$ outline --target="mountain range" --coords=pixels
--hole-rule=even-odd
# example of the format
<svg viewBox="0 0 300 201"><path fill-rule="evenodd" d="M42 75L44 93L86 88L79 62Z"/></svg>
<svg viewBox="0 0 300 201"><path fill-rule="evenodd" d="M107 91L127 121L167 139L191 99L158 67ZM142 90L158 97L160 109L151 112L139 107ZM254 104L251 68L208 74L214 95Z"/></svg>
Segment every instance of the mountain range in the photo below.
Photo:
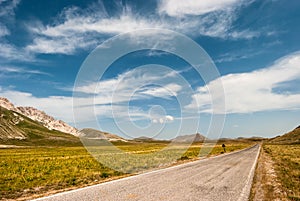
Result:
<svg viewBox="0 0 300 201"><path fill-rule="evenodd" d="M125 142L130 141L119 136L109 133L90 128L86 128L79 130L69 125L63 121L55 119L44 112L32 107L17 107L6 98L0 97L0 144L32 145L68 145L72 146L81 144L80 138L113 141L121 141ZM280 136L278 136L269 140L270 143L289 144L300 143L300 125L292 131ZM178 136L170 141L174 142L185 143L198 142L202 142L209 139L198 133L195 134ZM159 140L147 137L138 137L133 139L133 141L148 142L161 141ZM263 140L260 138L254 139L258 141Z"/></svg>

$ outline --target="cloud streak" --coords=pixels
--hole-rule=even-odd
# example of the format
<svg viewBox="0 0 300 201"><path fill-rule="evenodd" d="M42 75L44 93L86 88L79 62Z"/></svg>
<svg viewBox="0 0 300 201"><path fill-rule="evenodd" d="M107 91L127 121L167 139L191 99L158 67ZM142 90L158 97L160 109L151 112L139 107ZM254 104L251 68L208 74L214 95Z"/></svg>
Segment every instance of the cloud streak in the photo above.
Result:
<svg viewBox="0 0 300 201"><path fill-rule="evenodd" d="M40 75L44 75L51 76L50 74L42 71L29 69L20 67L10 66L0 66L0 75L16 74L20 74L22 75L27 74Z"/></svg>

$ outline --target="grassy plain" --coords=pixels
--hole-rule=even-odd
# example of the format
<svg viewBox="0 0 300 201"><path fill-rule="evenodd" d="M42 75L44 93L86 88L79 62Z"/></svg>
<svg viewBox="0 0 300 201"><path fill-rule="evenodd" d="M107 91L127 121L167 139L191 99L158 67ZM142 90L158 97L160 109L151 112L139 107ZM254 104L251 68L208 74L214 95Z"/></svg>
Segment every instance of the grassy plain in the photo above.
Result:
<svg viewBox="0 0 300 201"><path fill-rule="evenodd" d="M287 194L288 198L291 200L299 201L300 199L300 148L300 144L292 144L288 145L280 144L266 144L263 148L272 158L275 164L275 169L277 176L280 181L282 186Z"/></svg>
<svg viewBox="0 0 300 201"><path fill-rule="evenodd" d="M80 145L75 147L32 147L6 148L0 149L0 199L24 199L34 195L41 195L50 192L57 192L63 189L71 189L98 183L117 178L130 175L110 169L101 164L87 152L85 148ZM142 143L133 142L131 143L116 143L116 146L125 152L131 154L143 156L143 154L156 152L166 147L168 143L150 143L152 142ZM210 155L214 155L222 153L223 149L220 144L202 147L200 143L196 143L186 150L184 154L172 164L160 164L160 167L168 166L184 162L185 161L194 160L198 158L200 149L202 150L202 155L206 155L205 151L211 150ZM229 152L247 147L251 143L237 142L226 143L226 151ZM169 150L165 153L180 151L181 147L179 144L178 146ZM145 168L158 168L150 165ZM103 155L110 158L113 154Z"/></svg>

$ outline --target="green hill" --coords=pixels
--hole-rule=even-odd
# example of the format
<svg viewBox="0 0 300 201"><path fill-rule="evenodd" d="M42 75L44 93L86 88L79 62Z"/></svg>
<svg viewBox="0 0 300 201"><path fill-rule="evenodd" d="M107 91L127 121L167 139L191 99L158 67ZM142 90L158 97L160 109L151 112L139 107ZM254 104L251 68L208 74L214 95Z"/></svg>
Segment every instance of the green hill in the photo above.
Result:
<svg viewBox="0 0 300 201"><path fill-rule="evenodd" d="M33 146L74 146L81 145L80 139L70 134L69 134L54 130L50 130L39 123L28 118L23 115L13 111L8 110L0 106L0 144L5 145L10 145Z"/></svg>
<svg viewBox="0 0 300 201"><path fill-rule="evenodd" d="M128 141L123 138L122 138L117 135L111 134L107 132L105 132L90 128L85 128L80 131L80 137L82 137L92 139L102 139L112 141Z"/></svg>

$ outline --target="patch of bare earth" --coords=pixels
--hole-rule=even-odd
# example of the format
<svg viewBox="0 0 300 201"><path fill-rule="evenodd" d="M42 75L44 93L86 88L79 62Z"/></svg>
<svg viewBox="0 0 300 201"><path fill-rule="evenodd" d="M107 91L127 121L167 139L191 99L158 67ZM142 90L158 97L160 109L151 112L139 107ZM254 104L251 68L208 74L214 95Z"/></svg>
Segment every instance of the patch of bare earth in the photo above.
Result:
<svg viewBox="0 0 300 201"><path fill-rule="evenodd" d="M274 169L274 163L271 158L269 154L264 151L264 149L261 149L260 158L259 156L258 163L256 169L250 197L249 201L288 201L287 195L284 191L281 185Z"/></svg>

